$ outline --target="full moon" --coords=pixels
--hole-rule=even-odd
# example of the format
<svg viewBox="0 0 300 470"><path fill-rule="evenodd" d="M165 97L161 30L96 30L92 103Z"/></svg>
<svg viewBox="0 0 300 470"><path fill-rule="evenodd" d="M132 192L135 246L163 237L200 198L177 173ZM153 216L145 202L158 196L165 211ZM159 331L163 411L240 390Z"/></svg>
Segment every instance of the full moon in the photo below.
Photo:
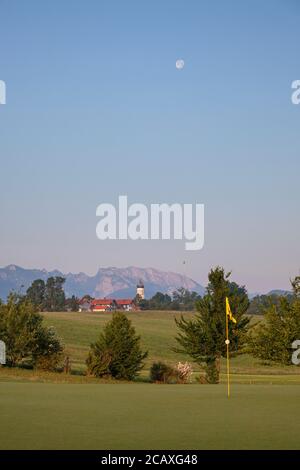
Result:
<svg viewBox="0 0 300 470"><path fill-rule="evenodd" d="M179 59L177 60L176 61L176 68L180 70L184 68L184 61L183 59Z"/></svg>

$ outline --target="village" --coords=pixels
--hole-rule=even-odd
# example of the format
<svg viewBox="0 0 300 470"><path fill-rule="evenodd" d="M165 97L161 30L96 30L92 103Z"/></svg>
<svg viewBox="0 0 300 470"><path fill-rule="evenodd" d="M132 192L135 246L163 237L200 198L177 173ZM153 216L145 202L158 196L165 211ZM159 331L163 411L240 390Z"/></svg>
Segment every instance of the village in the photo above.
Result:
<svg viewBox="0 0 300 470"><path fill-rule="evenodd" d="M118 310L121 311L133 311L131 310L139 311L140 309L137 299L145 300L145 290L144 283L140 280L136 287L136 295L134 299L129 298L123 299L125 298L100 298L96 299L88 295L82 297L79 302L79 312L109 312Z"/></svg>

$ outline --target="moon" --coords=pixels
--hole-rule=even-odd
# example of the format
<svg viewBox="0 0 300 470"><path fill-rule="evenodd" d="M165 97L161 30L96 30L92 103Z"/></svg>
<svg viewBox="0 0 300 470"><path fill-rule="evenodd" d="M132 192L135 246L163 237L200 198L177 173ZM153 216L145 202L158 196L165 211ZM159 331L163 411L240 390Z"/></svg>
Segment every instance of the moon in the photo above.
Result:
<svg viewBox="0 0 300 470"><path fill-rule="evenodd" d="M176 69L180 70L183 69L185 64L184 65L184 60L182 59L177 59L176 62L175 67L176 65Z"/></svg>

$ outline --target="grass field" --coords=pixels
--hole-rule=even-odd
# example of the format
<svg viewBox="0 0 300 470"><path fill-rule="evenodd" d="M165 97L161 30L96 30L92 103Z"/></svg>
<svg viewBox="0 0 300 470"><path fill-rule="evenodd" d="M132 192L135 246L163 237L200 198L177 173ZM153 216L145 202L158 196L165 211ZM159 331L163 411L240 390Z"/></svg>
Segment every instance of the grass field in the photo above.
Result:
<svg viewBox="0 0 300 470"><path fill-rule="evenodd" d="M66 351L70 356L72 360L74 368L79 370L85 368L85 362L91 342L96 341L100 331L104 324L113 317L111 313L43 313L47 326L53 326L62 339L66 346ZM147 369L153 361L160 359L170 362L179 360L176 354L171 350L175 345L174 337L176 333L176 326L174 320L175 312L132 312L126 313L136 328L137 332L141 335L143 348L149 351L149 356L146 362Z"/></svg>
<svg viewBox="0 0 300 470"><path fill-rule="evenodd" d="M57 332L64 342L66 349L66 354L70 355L73 369L79 371L85 370L85 360L87 356L90 344L96 340L103 325L111 318L112 314L108 313L44 313L45 322L50 326L54 326ZM165 311L143 311L141 312L131 312L127 314L132 321L137 331L141 336L143 348L149 351L149 355L146 361L144 370L141 375L146 377L153 361L160 360L173 364L181 360L191 360L187 357L176 353L171 350L176 346L175 336L177 331L174 319L181 314ZM282 381L282 379L300 383L300 374L299 367L264 366L252 357L243 355L231 360L232 371L235 375L234 379L240 381L249 383L257 380L265 382ZM226 366L224 360L221 367L224 375ZM195 315L191 312L183 314L190 317ZM194 364L194 370L198 371L199 367ZM294 377L285 377L290 374Z"/></svg>
<svg viewBox="0 0 300 470"><path fill-rule="evenodd" d="M226 386L196 385L155 385L142 383L122 384L83 385L30 383L14 383L0 382L0 406L1 410L0 449L263 449L300 449L300 385L234 385L231 399L226 399Z"/></svg>

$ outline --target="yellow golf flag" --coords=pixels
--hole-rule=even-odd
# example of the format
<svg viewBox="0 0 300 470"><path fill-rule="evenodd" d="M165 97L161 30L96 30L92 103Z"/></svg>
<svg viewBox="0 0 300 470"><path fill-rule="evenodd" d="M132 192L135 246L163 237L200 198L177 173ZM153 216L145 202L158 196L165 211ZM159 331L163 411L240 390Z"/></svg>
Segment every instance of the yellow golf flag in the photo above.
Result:
<svg viewBox="0 0 300 470"><path fill-rule="evenodd" d="M233 323L236 323L236 319L233 317L230 306L229 301L227 296L226 299L226 314Z"/></svg>

